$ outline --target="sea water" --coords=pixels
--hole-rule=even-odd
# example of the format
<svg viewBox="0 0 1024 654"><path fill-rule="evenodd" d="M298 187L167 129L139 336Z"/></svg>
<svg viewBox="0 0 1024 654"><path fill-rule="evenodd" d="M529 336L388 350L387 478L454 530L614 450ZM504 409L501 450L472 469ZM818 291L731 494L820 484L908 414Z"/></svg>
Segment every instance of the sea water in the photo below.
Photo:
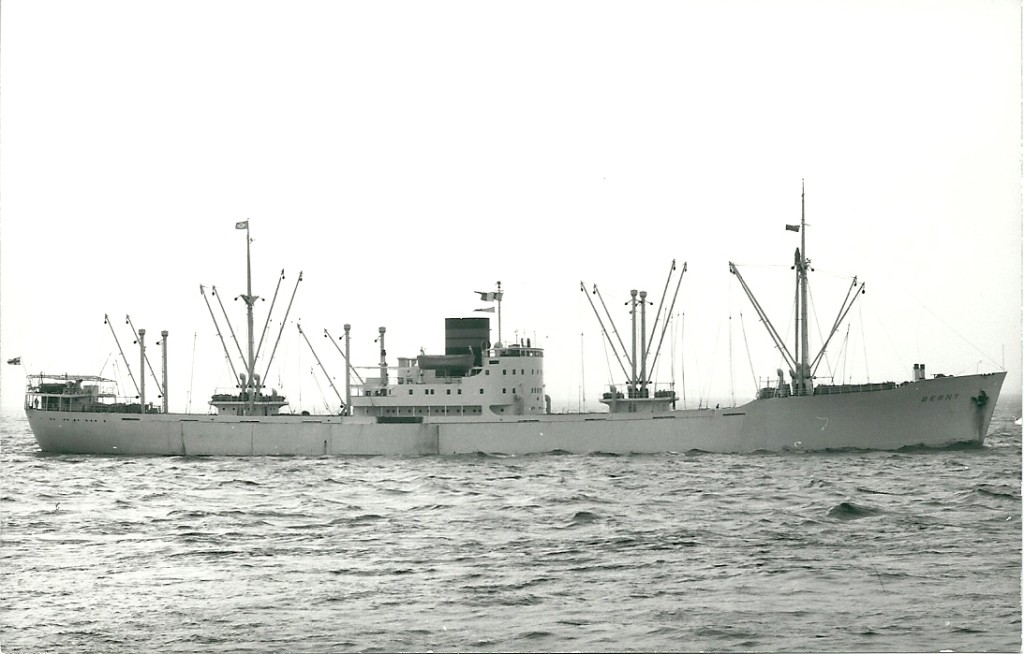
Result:
<svg viewBox="0 0 1024 654"><path fill-rule="evenodd" d="M532 455L524 456L278 458L54 456L39 453L23 415L3 418L0 554L0 647L5 652L221 652L646 650L873 651L1021 651L1021 453L1020 400L999 403L985 447L923 451L717 455L697 453L633 456Z"/></svg>

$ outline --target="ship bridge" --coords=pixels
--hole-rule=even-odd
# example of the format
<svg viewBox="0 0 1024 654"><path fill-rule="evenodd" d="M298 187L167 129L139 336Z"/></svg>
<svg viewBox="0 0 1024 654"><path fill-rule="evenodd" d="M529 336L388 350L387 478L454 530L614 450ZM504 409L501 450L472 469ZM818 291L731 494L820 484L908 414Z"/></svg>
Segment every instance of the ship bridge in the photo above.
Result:
<svg viewBox="0 0 1024 654"><path fill-rule="evenodd" d="M382 421L415 422L434 417L459 416L488 416L546 414L550 412L550 400L544 393L543 368L543 349L532 345L528 338L520 343L505 345L498 343L491 348L489 318L447 318L446 323L446 346L444 355L422 354L414 358L398 358L398 367L390 368L382 361L380 377L367 378L351 401L353 415L373 416Z"/></svg>

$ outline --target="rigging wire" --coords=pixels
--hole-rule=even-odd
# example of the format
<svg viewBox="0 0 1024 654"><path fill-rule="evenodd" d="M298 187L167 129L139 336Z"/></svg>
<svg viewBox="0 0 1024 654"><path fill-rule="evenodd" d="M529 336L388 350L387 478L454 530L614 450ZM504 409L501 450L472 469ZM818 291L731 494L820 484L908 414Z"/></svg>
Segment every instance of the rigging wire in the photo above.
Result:
<svg viewBox="0 0 1024 654"><path fill-rule="evenodd" d="M580 403L578 406L580 413L586 405L585 388L585 363L584 340L584 332L581 331L580 336L580 362L581 374L579 387L580 391Z"/></svg>
<svg viewBox="0 0 1024 654"><path fill-rule="evenodd" d="M717 355L717 348L719 343L721 332L721 322L719 322L716 331L713 348L711 354L712 365L710 374L705 388L699 400L699 407L705 399L710 403L711 388L713 383L715 366L713 365Z"/></svg>
<svg viewBox="0 0 1024 654"><path fill-rule="evenodd" d="M786 322L786 329L782 336L782 342L785 343L790 336L789 328L794 326L797 313L797 300L795 295L794 298L788 320ZM789 367L789 365L786 360L781 351L779 353L780 358L778 368L785 369Z"/></svg>
<svg viewBox="0 0 1024 654"><path fill-rule="evenodd" d="M862 347L864 356L865 364L865 370L866 380L869 384L871 380L868 364L867 348L866 343L866 339L862 339ZM859 314L861 325L861 333L864 334L863 319L863 314L861 313Z"/></svg>
<svg viewBox="0 0 1024 654"><path fill-rule="evenodd" d="M298 334L294 336L295 340L295 344L294 348L295 352L296 370L296 374L298 377L298 405L301 412L301 407L303 406L302 391L304 385L301 380L301 372L302 365L301 360L302 350L301 345L298 340L299 338Z"/></svg>
<svg viewBox="0 0 1024 654"><path fill-rule="evenodd" d="M194 374L196 349L197 332L194 332L193 348L192 359L189 388L187 400L186 414L190 413L191 409L191 403L193 395Z"/></svg>
<svg viewBox="0 0 1024 654"><path fill-rule="evenodd" d="M734 372L733 359L732 334L732 316L730 311L728 318L728 349L729 371L730 396L731 406L735 406Z"/></svg>
<svg viewBox="0 0 1024 654"><path fill-rule="evenodd" d="M310 367L310 374L314 381L316 385L321 396L321 400L323 401L325 410L327 413L331 413L331 410L319 381L315 373L314 368Z"/></svg>
<svg viewBox="0 0 1024 654"><path fill-rule="evenodd" d="M899 362L900 368L904 370L910 368L904 356L904 351L890 333L887 328L885 321L878 318L872 313L869 317L874 318L883 333L890 348L890 355ZM864 321L863 312L863 308L861 308L858 315L861 326L860 333L862 340L866 342L866 332L863 327Z"/></svg>
<svg viewBox="0 0 1024 654"><path fill-rule="evenodd" d="M919 299L911 294L915 301L931 315L977 352L987 359L994 365L998 365L994 359L961 334L949 324L946 322ZM1001 370L1005 370L1005 367L999 366Z"/></svg>
<svg viewBox="0 0 1024 654"><path fill-rule="evenodd" d="M606 361L606 365L608 374L608 382L609 386L614 386L614 374L610 362L610 358L608 354L608 340L606 331L602 331L603 340L603 349Z"/></svg>
<svg viewBox="0 0 1024 654"><path fill-rule="evenodd" d="M674 392L676 385L676 346L677 338L675 330L671 330L670 347L670 361L671 363L670 372L671 387Z"/></svg>
<svg viewBox="0 0 1024 654"><path fill-rule="evenodd" d="M735 407L735 392L734 371L733 348L733 323L732 310L733 298L735 286L730 284L730 292L727 293L728 305L728 321L727 325L728 331L728 362L730 398L730 405Z"/></svg>
<svg viewBox="0 0 1024 654"><path fill-rule="evenodd" d="M658 379L658 374L662 366L662 360L660 357L654 360L654 366L649 374L649 379L654 380ZM658 315L664 314L664 330L668 331L670 326L670 318L667 307ZM674 387L674 364L672 359L670 357L670 364L673 369L671 374L673 377L673 389ZM655 390L657 389L657 385L655 383Z"/></svg>
<svg viewBox="0 0 1024 654"><path fill-rule="evenodd" d="M680 344L680 366L682 391L683 409L686 409L686 393L685 370L685 365L684 361L685 353L685 312L681 312Z"/></svg>
<svg viewBox="0 0 1024 654"><path fill-rule="evenodd" d="M110 361L110 359L113 353L109 352L106 360L103 365L100 369L100 373L97 375L102 377L104 371L107 365Z"/></svg>
<svg viewBox="0 0 1024 654"><path fill-rule="evenodd" d="M112 373L114 381L115 388L115 392L118 397L122 397L122 393L120 381L120 372L119 372L117 360L115 359L112 364Z"/></svg>
<svg viewBox="0 0 1024 654"><path fill-rule="evenodd" d="M955 372L953 376L959 376L964 374L972 365L975 369L975 375L979 370L980 366L983 362L982 360L978 360L964 368L956 372Z"/></svg>
<svg viewBox="0 0 1024 654"><path fill-rule="evenodd" d="M755 395L758 390L758 382L750 352L749 343L745 329L745 325L742 312L740 312L740 318L741 330L742 332L751 372L754 385Z"/></svg>
<svg viewBox="0 0 1024 654"><path fill-rule="evenodd" d="M841 360L841 367L840 383L847 383L846 376L846 367L849 349L848 347L850 332L850 325L847 324L846 334L840 347L838 360ZM840 364L837 362L837 369Z"/></svg>
<svg viewBox="0 0 1024 654"><path fill-rule="evenodd" d="M814 316L815 326L817 330L820 343L824 344L825 342L820 325L819 318L816 309L810 283L808 283L807 288L810 307L810 313ZM825 361L826 367L829 371L830 376L833 382L835 378L835 372L832 367L828 357L827 352L822 355Z"/></svg>

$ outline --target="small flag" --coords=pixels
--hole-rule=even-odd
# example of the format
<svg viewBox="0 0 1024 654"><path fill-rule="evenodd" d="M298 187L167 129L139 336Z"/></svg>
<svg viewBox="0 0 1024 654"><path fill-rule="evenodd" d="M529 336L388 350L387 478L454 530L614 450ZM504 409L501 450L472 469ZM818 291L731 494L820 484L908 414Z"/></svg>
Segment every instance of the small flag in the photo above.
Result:
<svg viewBox="0 0 1024 654"><path fill-rule="evenodd" d="M494 292L486 292L474 291L480 295L480 300L488 302L498 300L496 301L501 301L502 297L502 291Z"/></svg>
<svg viewBox="0 0 1024 654"><path fill-rule="evenodd" d="M236 229L248 229L248 220L237 222L236 221L235 228Z"/></svg>
<svg viewBox="0 0 1024 654"><path fill-rule="evenodd" d="M21 357L19 356L20 357L15 357L8 360L7 359L7 364L14 365L20 365L21 363Z"/></svg>
<svg viewBox="0 0 1024 654"><path fill-rule="evenodd" d="M494 313L495 310L494 307L489 307L485 308L480 308L473 310L479 312L483 312Z"/></svg>
<svg viewBox="0 0 1024 654"><path fill-rule="evenodd" d="M789 231L799 232L801 226L797 225L793 225L787 224L784 228Z"/></svg>

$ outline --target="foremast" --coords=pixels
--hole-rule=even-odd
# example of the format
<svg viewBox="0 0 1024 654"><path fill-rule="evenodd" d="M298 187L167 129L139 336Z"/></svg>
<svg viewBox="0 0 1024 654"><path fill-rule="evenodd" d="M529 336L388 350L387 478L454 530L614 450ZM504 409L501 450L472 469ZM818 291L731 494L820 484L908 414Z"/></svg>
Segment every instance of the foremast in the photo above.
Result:
<svg viewBox="0 0 1024 654"><path fill-rule="evenodd" d="M786 230L799 232L801 237L800 247L795 252L793 269L795 270L796 282L795 300L796 304L795 319L796 334L792 353L762 308L733 262L729 262L729 270L737 279L786 363L792 380L792 394L797 395L810 395L814 393L813 382L817 368L820 364L829 343L855 302L858 296L864 293L865 285L854 277L828 337L824 341L818 354L811 360L809 342L809 311L808 272L813 270L806 248L805 191L802 180L801 195L801 217L799 225L786 224ZM780 371L780 393L784 384Z"/></svg>
<svg viewBox="0 0 1024 654"><path fill-rule="evenodd" d="M807 256L806 245L805 200L805 188L802 180L801 193L801 218L799 228L801 242L800 248L796 250L794 260L794 267L797 279L797 306L796 353L796 368L794 378L794 393L798 395L810 395L813 391L813 378L808 361L809 346L808 323L808 279L807 274L811 261Z"/></svg>

